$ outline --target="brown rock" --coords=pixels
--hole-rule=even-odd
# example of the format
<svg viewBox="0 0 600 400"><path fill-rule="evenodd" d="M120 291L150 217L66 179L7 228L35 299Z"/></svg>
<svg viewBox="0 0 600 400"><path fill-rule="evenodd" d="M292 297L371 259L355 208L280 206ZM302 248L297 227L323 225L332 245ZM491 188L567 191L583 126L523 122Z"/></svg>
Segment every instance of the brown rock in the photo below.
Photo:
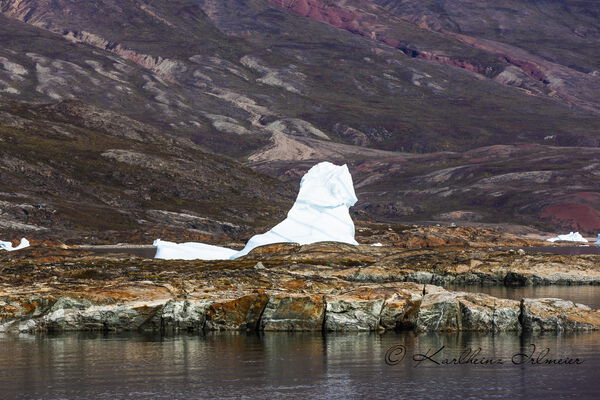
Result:
<svg viewBox="0 0 600 400"><path fill-rule="evenodd" d="M264 294L252 294L231 300L214 302L208 308L206 314L206 328L210 330L241 330L252 331L257 330L261 315L270 297Z"/></svg>
<svg viewBox="0 0 600 400"><path fill-rule="evenodd" d="M541 299L522 299L520 304L521 314L520 321L524 331L566 331L589 330L596 330L600 329L600 310L593 310L584 305L565 300L554 298L545 298Z"/></svg>
<svg viewBox="0 0 600 400"><path fill-rule="evenodd" d="M325 311L325 305L323 297L319 295L307 296L293 296L277 295L270 298L267 304L261 319L261 330L268 331L321 331L323 327L323 322Z"/></svg>

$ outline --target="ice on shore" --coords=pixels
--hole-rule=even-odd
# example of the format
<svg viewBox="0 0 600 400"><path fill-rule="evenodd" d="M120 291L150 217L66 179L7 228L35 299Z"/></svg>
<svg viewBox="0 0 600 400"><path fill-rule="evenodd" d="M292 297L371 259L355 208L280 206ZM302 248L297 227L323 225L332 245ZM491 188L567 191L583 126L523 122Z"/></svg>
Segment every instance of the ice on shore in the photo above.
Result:
<svg viewBox="0 0 600 400"><path fill-rule="evenodd" d="M195 259L212 260L220 260L229 259L238 251L227 248L201 243L187 242L189 243L175 243L158 239L154 241L153 245L157 247L155 258L160 259L170 259L191 260Z"/></svg>
<svg viewBox="0 0 600 400"><path fill-rule="evenodd" d="M244 249L239 252L226 248L198 243L187 243L179 244L158 240L154 242L157 249L156 258L169 259L234 259L246 254L256 247L274 243L289 242L304 244L326 241L342 242L356 245L354 224L349 213L349 207L353 206L357 201L351 176L346 165L338 166L328 162L322 162L312 167L303 177L300 184L300 188L296 201L288 213L286 219L264 234L255 235L249 240Z"/></svg>
<svg viewBox="0 0 600 400"><path fill-rule="evenodd" d="M569 234L561 235L548 239L547 240L547 241L552 242L561 241L578 242L582 242L587 243L588 241L578 232L570 232Z"/></svg>
<svg viewBox="0 0 600 400"><path fill-rule="evenodd" d="M30 242L25 238L22 238L20 244L14 248L11 242L5 241L0 241L0 250L13 251L19 250L30 246Z"/></svg>

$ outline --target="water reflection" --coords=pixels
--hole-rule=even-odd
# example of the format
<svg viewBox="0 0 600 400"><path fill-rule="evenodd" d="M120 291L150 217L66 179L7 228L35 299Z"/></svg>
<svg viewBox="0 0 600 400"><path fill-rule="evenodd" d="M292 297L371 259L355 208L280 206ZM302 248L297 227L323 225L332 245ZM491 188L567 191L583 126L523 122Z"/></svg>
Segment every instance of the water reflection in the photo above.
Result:
<svg viewBox="0 0 600 400"><path fill-rule="evenodd" d="M412 398L442 399L457 398L513 398L534 399L547 397L548 390L552 390L552 398L594 398L600 387L600 334L521 336L513 334L497 335L483 335L474 333L417 335L409 333L330 335L273 333L262 335L231 334L183 335L164 337L157 335L127 334L95 334L90 333L53 336L0 336L0 395L1 399L109 399L125 397L133 399L258 398ZM481 356L506 360L504 365L438 365L432 362L415 363L412 356L441 349L439 359L458 357L467 349L481 349ZM529 351L531 342L540 348L550 347L552 357L579 357L585 361L580 365L514 365L509 362L514 353ZM392 367L384 362L386 351L393 345L403 345L407 350L406 358Z"/></svg>

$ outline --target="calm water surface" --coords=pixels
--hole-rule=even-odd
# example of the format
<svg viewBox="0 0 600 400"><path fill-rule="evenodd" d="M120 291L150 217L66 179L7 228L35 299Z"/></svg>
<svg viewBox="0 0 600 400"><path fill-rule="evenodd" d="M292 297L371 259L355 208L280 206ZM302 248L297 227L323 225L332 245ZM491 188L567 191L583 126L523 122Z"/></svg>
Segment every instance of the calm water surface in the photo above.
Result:
<svg viewBox="0 0 600 400"><path fill-rule="evenodd" d="M559 298L587 305L595 309L600 309L600 286L594 285L551 286L530 286L518 287L467 285L450 285L444 287L449 290L480 293L484 293L496 297L517 300L524 298Z"/></svg>
<svg viewBox="0 0 600 400"><path fill-rule="evenodd" d="M459 334L448 335L400 333L331 335L274 333L261 335L221 334L168 336L112 333L108 334L66 334L58 336L0 336L0 399L171 399L262 398L285 399L364 399L597 399L600 392L600 333L539 336ZM440 362L445 358L458 357L464 350L482 348L479 358L502 360L504 364L484 365L439 365L427 360L418 363L411 358L444 347L433 359ZM550 359L578 358L584 363L568 365L533 365L526 359L517 357L516 362L526 361L520 366L510 361L515 353L530 353L533 342L539 350L550 348ZM405 349L406 357L394 365L386 365L386 352L393 346L400 346L387 359L393 361L401 358L400 349Z"/></svg>

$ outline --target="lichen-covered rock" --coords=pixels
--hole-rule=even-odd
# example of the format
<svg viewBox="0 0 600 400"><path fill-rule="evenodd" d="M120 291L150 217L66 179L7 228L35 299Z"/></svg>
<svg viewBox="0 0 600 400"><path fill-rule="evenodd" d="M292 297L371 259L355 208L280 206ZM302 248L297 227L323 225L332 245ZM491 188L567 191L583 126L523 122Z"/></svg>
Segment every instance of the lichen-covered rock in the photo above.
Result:
<svg viewBox="0 0 600 400"><path fill-rule="evenodd" d="M414 329L415 321L422 295L397 293L390 298L386 299L383 309L380 315L380 326L387 330L405 330Z"/></svg>
<svg viewBox="0 0 600 400"><path fill-rule="evenodd" d="M163 303L159 301L149 302L133 302L117 304L95 304L87 300L81 300L63 297L58 299L54 304L43 316L22 321L12 328L21 331L35 331L39 330L58 331L103 330L135 330L142 326L147 319L151 317Z"/></svg>
<svg viewBox="0 0 600 400"><path fill-rule="evenodd" d="M318 295L308 296L278 295L270 298L263 313L261 320L261 330L268 331L321 331L323 327L323 323L325 312L325 305L323 296Z"/></svg>
<svg viewBox="0 0 600 400"><path fill-rule="evenodd" d="M209 306L206 312L206 328L209 330L238 330L253 331L258 329L260 318L270 297L265 294L251 294L235 299L223 301L216 301Z"/></svg>
<svg viewBox="0 0 600 400"><path fill-rule="evenodd" d="M460 294L455 292L443 292L423 295L421 302L415 324L417 331L458 331L462 329L462 319L459 301L457 298Z"/></svg>
<svg viewBox="0 0 600 400"><path fill-rule="evenodd" d="M117 256L91 256L87 251L37 246L10 255L0 254L1 281L0 290L0 331L95 330L250 330L281 331L285 330L368 331L376 330L465 331L499 332L525 330L563 330L596 329L598 312L560 300L525 300L522 306L517 302L474 293L452 292L430 283L441 281L480 283L535 284L542 278L549 282L592 283L600 279L599 255L565 256L482 249L408 249L391 246L379 247L322 242L303 246L288 243L259 247L240 259L228 261L166 261Z"/></svg>
<svg viewBox="0 0 600 400"><path fill-rule="evenodd" d="M417 331L480 331L484 332L519 331L519 301L500 299L483 294L456 292L444 292L425 295L421 301L415 325Z"/></svg>
<svg viewBox="0 0 600 400"><path fill-rule="evenodd" d="M324 327L326 331L370 331L379 329L380 317L384 302L384 298L374 299L365 299L358 297L342 295L336 296L326 296L326 311Z"/></svg>
<svg viewBox="0 0 600 400"><path fill-rule="evenodd" d="M554 298L543 298L539 299L522 299L520 305L521 315L519 319L524 331L566 331L589 330L596 330L600 329L600 310L592 310L590 307L570 301Z"/></svg>
<svg viewBox="0 0 600 400"><path fill-rule="evenodd" d="M211 302L209 301L182 300L170 300L159 311L142 326L142 329L184 331L195 331L203 329L206 321L206 312Z"/></svg>
<svg viewBox="0 0 600 400"><path fill-rule="evenodd" d="M516 331L520 330L519 319L518 319L520 311L519 302L515 300L500 299L484 294L466 293L457 297L460 306L461 316L461 330L487 332L510 331Z"/></svg>
<svg viewBox="0 0 600 400"><path fill-rule="evenodd" d="M36 318L41 316L54 304L55 300L54 298L43 297L34 295L35 296L11 297L0 298L0 332L4 332L15 328L21 320Z"/></svg>

